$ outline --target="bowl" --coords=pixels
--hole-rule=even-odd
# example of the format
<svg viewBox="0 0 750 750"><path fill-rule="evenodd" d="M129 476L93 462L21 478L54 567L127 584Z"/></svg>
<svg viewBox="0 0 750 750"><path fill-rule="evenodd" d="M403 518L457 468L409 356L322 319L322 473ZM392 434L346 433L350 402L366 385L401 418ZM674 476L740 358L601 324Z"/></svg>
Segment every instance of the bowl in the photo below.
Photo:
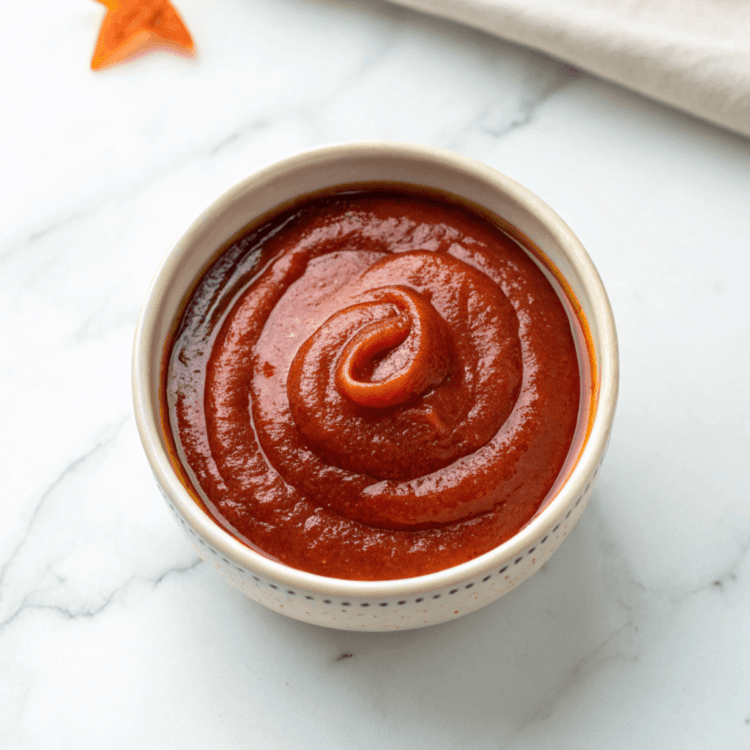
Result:
<svg viewBox="0 0 750 750"><path fill-rule="evenodd" d="M331 628L376 631L416 628L449 621L488 605L521 584L549 559L578 521L588 501L606 450L614 417L618 387L618 351L612 311L598 273L575 235L552 209L521 185L484 164L445 150L425 146L383 142L364 142L329 146L299 153L269 166L244 179L215 200L176 241L163 260L150 287L138 321L134 344L132 381L136 420L143 445L157 482L179 527L201 558L212 565L231 584L253 600L288 617ZM289 567L252 550L218 525L196 502L176 471L165 434L162 380L171 338L188 297L219 251L255 220L299 197L359 182L399 184L448 194L496 218L539 260L576 322L584 397L574 444L560 478L534 517L512 538L473 560L428 575L394 580L365 581L330 578Z"/></svg>

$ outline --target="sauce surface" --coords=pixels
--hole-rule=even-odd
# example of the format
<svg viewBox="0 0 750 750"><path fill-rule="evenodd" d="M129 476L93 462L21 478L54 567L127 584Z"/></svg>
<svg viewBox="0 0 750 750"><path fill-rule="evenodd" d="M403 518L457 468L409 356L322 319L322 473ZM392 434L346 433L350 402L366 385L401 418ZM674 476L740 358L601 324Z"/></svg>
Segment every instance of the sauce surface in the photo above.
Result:
<svg viewBox="0 0 750 750"><path fill-rule="evenodd" d="M290 566L332 577L369 580L403 578L434 572L474 558L510 538L534 515L562 469L576 429L580 396L579 366L569 319L551 284L525 251L499 228L462 206L426 196L369 189L313 199L284 212L235 243L210 268L190 300L173 344L165 386L171 428L177 451L206 508L222 526L251 547Z"/></svg>

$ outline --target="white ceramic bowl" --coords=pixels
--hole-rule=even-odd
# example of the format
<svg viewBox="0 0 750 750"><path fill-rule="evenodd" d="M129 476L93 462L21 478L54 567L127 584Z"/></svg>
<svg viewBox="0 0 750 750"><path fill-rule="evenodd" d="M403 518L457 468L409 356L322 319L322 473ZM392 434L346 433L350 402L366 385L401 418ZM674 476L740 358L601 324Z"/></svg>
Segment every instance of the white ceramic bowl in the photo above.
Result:
<svg viewBox="0 0 750 750"><path fill-rule="evenodd" d="M382 142L342 144L304 152L260 170L224 193L199 216L167 253L148 292L137 327L133 361L133 390L136 419L143 444L157 481L180 528L200 556L215 567L228 582L259 603L292 618L333 628L378 631L415 628L451 620L487 605L517 586L544 564L575 525L584 510L607 446L615 410L618 386L618 355L614 322L607 296L593 263L571 230L549 207L523 187L486 165L438 148ZM338 186L372 181L404 184L442 191L480 207L518 230L544 255L559 292L569 298L589 336L578 335L583 378L592 392L583 409L571 456L558 484L532 520L507 542L469 562L428 575L405 579L369 582L329 578L294 569L260 555L230 535L199 507L173 470L162 428L161 379L170 337L189 294L221 248L254 220L295 198Z"/></svg>

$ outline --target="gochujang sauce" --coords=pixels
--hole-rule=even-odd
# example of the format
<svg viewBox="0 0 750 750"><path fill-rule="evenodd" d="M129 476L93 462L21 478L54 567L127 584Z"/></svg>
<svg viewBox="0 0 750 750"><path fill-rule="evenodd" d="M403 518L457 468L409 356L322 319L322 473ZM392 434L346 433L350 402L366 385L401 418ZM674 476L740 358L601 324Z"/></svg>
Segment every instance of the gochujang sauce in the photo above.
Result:
<svg viewBox="0 0 750 750"><path fill-rule="evenodd" d="M271 218L229 247L208 270L189 301L173 343L164 388L176 450L203 505L216 521L249 546L282 563L326 576L368 580L404 578L429 573L470 560L510 538L530 520L553 486L565 462L577 424L581 388L578 361L570 319L551 283L523 248L500 228L463 205L426 195L367 188L310 199Z"/></svg>

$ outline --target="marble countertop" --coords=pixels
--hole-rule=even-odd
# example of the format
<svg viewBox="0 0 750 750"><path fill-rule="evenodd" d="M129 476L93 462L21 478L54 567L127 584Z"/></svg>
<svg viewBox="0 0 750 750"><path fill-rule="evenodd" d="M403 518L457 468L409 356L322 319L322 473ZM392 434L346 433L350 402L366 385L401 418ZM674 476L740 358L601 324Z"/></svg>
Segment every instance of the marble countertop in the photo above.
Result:
<svg viewBox="0 0 750 750"><path fill-rule="evenodd" d="M179 0L178 5L200 48L195 61L158 53L95 75L87 68L104 8L95 3L42 1L9 5L3 30L2 227L0 238L0 482L0 745L4 748L513 748L750 748L750 504L749 500L750 368L750 141L628 92L521 47L375 0ZM230 588L186 545L158 493L138 440L130 399L130 350L136 317L151 276L171 241L216 194L261 165L295 151L329 142L380 137L438 145L480 159L526 185L559 212L586 245L610 293L621 341L621 398L611 446L589 507L571 536L541 572L496 604L448 625L394 634L358 634L321 629L274 615Z"/></svg>

